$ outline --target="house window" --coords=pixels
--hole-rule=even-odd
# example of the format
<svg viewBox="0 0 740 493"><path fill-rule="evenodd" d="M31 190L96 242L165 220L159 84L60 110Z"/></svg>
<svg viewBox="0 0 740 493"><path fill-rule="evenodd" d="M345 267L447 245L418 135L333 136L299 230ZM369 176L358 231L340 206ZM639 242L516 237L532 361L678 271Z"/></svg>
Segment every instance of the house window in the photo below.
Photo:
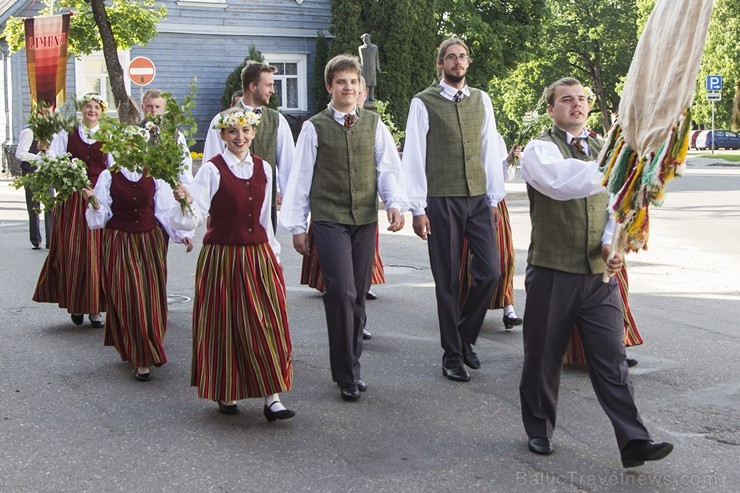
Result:
<svg viewBox="0 0 740 493"><path fill-rule="evenodd" d="M110 82L104 58L102 52L96 52L75 60L75 81L76 85L75 90L76 97L80 98L88 93L96 93L109 103L109 112L114 112L115 108ZM124 52L119 52L119 59L126 75L129 59L129 51ZM127 92L130 92L130 81L128 77L124 77Z"/></svg>
<svg viewBox="0 0 740 493"><path fill-rule="evenodd" d="M289 112L307 111L307 80L306 71L307 59L306 55L298 54L275 54L264 54L265 61L269 64L277 68L277 70L274 74L275 84L275 90L280 102L279 110Z"/></svg>

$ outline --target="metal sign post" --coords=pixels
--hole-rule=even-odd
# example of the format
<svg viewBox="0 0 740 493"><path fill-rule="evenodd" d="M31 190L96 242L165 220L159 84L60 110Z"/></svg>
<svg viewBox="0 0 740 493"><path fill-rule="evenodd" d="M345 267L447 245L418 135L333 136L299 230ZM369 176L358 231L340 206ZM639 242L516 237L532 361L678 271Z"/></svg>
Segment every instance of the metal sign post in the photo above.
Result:
<svg viewBox="0 0 740 493"><path fill-rule="evenodd" d="M714 155L715 147L715 137L716 139L715 132L715 100L712 100L712 128L711 132L712 140L712 150L711 154Z"/></svg>

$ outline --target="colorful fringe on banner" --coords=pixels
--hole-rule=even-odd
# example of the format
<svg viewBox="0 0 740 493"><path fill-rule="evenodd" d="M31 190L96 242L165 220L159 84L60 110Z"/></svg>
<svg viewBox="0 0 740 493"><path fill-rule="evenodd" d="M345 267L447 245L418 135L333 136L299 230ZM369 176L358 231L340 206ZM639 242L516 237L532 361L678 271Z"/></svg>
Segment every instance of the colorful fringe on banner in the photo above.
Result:
<svg viewBox="0 0 740 493"><path fill-rule="evenodd" d="M27 67L32 105L42 100L52 107L61 107L66 99L66 72L68 57L67 53L70 18L70 14L28 18L24 20L26 47Z"/></svg>
<svg viewBox="0 0 740 493"><path fill-rule="evenodd" d="M680 175L683 170L689 144L689 133L691 122L691 112L688 108L681 119L673 128L668 138L656 152L640 157L624 140L618 120L615 122L607 137L605 145L598 158L600 169L604 175L603 183L612 197L610 210L622 230L618 243L618 250L624 252L636 252L647 247L649 228L649 205L659 206L663 203L665 187L667 182Z"/></svg>

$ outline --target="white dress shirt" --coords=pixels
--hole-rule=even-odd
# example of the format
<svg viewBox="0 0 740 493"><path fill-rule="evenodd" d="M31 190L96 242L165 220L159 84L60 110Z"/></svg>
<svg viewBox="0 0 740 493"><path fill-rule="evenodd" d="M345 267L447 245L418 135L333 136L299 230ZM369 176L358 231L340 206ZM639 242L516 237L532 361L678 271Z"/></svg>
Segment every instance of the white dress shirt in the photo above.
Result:
<svg viewBox="0 0 740 493"><path fill-rule="evenodd" d="M67 153L67 148L69 135L68 132L63 131L56 133L46 154L51 157L60 156ZM83 124L81 122L78 126L77 131L83 142L89 145L96 143L97 141L91 137L99 128L99 124L89 129ZM109 168L114 162L111 154L107 154L106 163L106 168Z"/></svg>
<svg viewBox="0 0 740 493"><path fill-rule="evenodd" d="M520 161L522 176L527 183L542 194L555 200L562 201L584 198L601 192L605 192L605 188L602 184L603 174L599 171L597 161L584 161L573 158L564 158L561 152L554 142L535 139L527 143ZM615 222L610 213L608 222L602 237L602 244L610 243L614 232ZM569 143L574 136L567 133Z"/></svg>
<svg viewBox="0 0 740 493"><path fill-rule="evenodd" d="M276 139L276 162L277 189L279 194L284 195L293 159L295 147L293 136L288 123L284 116L278 112L278 129ZM220 136L220 129L214 128L221 113L218 113L212 120L207 133L204 146L202 162L205 163L216 155L223 153L226 148ZM242 108L248 111L254 111L260 108L254 108L245 104L241 98L239 102Z"/></svg>
<svg viewBox="0 0 740 493"><path fill-rule="evenodd" d="M110 170L105 170L100 175L94 189L95 194L100 206L97 211L89 204L85 212L88 227L93 230L103 228L112 217L111 207L113 202L110 192L112 177ZM169 223L169 213L175 202L172 190L163 180L155 179L154 211L157 221L162 225L169 236L177 243L181 243L184 237L193 237L192 231L184 231L173 228ZM142 177L142 173L131 171L127 169L121 169L120 173L131 182L138 182Z"/></svg>
<svg viewBox="0 0 740 493"><path fill-rule="evenodd" d="M220 181L220 173L217 167L211 162L205 162L194 178L188 189L192 199L191 207L192 213L183 214L179 203L172 207L169 214L169 222L173 228L192 231L200 224L206 222L213 197L219 189ZM270 213L271 209L272 180L270 163L263 160L263 166L266 177L265 198L261 207L259 222L266 232L269 244L279 261L280 245L275 237L272 226ZM222 154L229 169L238 179L250 179L254 172L254 162L251 154L248 154L242 162L227 149Z"/></svg>
<svg viewBox="0 0 740 493"><path fill-rule="evenodd" d="M508 153L506 145L504 140L502 136L498 134L499 149L500 149L502 157L502 170L505 182L509 182L515 179L516 173L516 166L508 164Z"/></svg>
<svg viewBox="0 0 740 493"><path fill-rule="evenodd" d="M308 228L308 214L310 210L310 193L318 148L318 138L314 124L309 120L304 123L297 142L295 156L280 213L279 224L294 234L306 233ZM378 192L387 210L395 207L402 213L408 210L408 203L403 185L400 159L392 135L383 122L378 118L375 134L374 153ZM333 117L337 124L344 126L345 114L333 109Z"/></svg>
<svg viewBox="0 0 740 493"><path fill-rule="evenodd" d="M425 214L425 209L427 205L426 148L427 135L429 128L429 119L426 107L420 99L415 97L411 103L408 115L403 156L404 179L407 186L408 197L411 211L414 216ZM486 175L486 193L489 206L494 207L505 197L504 178L500 161L502 153L500 147L493 108L490 97L483 91L482 96L484 112L484 119L481 131L482 147L482 160ZM458 91L441 80L440 85L442 89L441 95L451 101ZM471 93L469 88L466 84L462 89L463 97L469 97Z"/></svg>
<svg viewBox="0 0 740 493"><path fill-rule="evenodd" d="M192 164L192 157L184 135L182 132L178 131L178 142L181 146L183 155L181 163L184 170L178 173L178 181L183 185L187 187L193 181Z"/></svg>
<svg viewBox="0 0 740 493"><path fill-rule="evenodd" d="M34 139L33 131L29 128L25 128L20 132L16 149L15 156L18 161L25 161L32 165L41 157L37 154L31 153L30 149ZM39 151L40 155L44 151Z"/></svg>

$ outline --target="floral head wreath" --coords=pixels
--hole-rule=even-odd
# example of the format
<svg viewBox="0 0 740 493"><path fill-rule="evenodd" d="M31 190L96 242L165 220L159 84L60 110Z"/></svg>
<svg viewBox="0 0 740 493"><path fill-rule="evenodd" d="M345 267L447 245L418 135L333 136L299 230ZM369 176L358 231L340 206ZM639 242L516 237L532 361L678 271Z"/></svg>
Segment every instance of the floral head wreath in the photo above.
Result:
<svg viewBox="0 0 740 493"><path fill-rule="evenodd" d="M80 109L86 104L91 101L98 103L101 107L103 112L107 112L108 105L106 101L99 95L94 93L89 93L84 95L80 103Z"/></svg>
<svg viewBox="0 0 740 493"><path fill-rule="evenodd" d="M593 108L595 101L596 97L594 92L592 91L590 87L586 86L583 87L585 94L587 98L588 106L589 110Z"/></svg>
<svg viewBox="0 0 740 493"><path fill-rule="evenodd" d="M230 127L242 127L247 125L256 126L261 122L261 116L252 111L242 110L238 110L236 111L227 111L220 114L213 128L218 129L224 129Z"/></svg>

